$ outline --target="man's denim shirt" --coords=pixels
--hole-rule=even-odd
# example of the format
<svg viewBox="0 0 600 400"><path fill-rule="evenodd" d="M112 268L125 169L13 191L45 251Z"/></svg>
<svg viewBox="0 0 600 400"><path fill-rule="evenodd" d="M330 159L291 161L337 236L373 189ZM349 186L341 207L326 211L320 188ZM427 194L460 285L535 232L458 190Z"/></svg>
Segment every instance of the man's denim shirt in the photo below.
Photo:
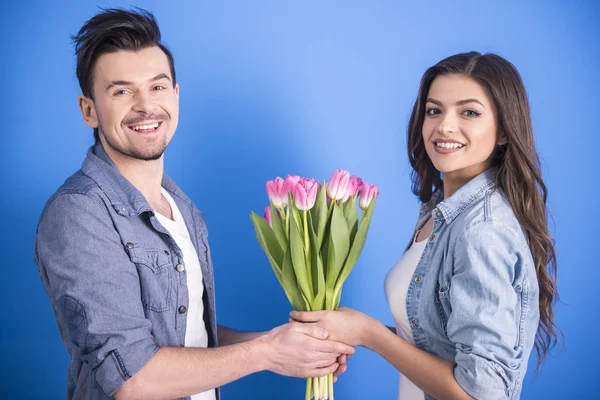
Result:
<svg viewBox="0 0 600 400"><path fill-rule="evenodd" d="M108 399L129 378L139 371L161 346L184 346L187 314L182 306L188 307L188 290L185 270L178 272L177 265L183 262L183 255L172 237L159 222L145 197L120 174L99 143L90 149L81 169L68 179L48 201L39 222L35 243L35 258L41 279L49 297L58 325L60 334L70 355L67 399ZM213 270L207 238L207 230L202 215L187 196L165 174L161 185L171 194L182 214L199 258L204 280L204 318L209 337L209 347L217 347Z"/></svg>
<svg viewBox="0 0 600 400"><path fill-rule="evenodd" d="M434 228L409 286L406 307L414 339L418 348L455 363L454 376L463 389L475 398L488 400L501 399L518 399L539 322L539 291L535 268L526 235L501 191L495 184L497 170L492 168L475 177L444 201L442 190L437 190L429 202L422 205L415 233L432 215L434 222Z"/></svg>

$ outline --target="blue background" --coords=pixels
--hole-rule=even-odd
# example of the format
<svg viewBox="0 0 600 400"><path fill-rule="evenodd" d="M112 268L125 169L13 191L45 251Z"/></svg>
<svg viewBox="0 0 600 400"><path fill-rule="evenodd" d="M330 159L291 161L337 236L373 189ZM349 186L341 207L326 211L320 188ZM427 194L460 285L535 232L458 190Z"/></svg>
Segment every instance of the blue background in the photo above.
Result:
<svg viewBox="0 0 600 400"><path fill-rule="evenodd" d="M335 169L344 168L379 186L381 194L366 248L346 285L342 302L392 325L392 319L383 293L383 280L389 268L398 260L414 225L418 203L410 191L405 129L421 76L425 69L450 54L471 50L496 52L513 62L521 72L530 96L536 140L549 193L548 205L553 215L562 302L556 308L556 321L566 336L566 349L556 349L535 381L533 356L521 398L591 398L600 394L598 332L600 263L596 257L598 216L595 205L598 195L596 174L600 67L600 6L595 1L503 2L490 1L430 2L291 1L235 2L152 1L136 3L156 13L166 42L174 52L181 91L180 125L166 157L166 170L204 212L209 227L215 267L219 322L241 329L264 330L286 322L289 306L255 239L249 211L261 211L267 203L264 181L287 172L326 180ZM92 1L15 2L3 5L0 18L2 141L0 148L3 194L0 198L3 264L0 273L0 398L64 399L68 359L32 258L36 223L46 200L69 175L78 169L93 139L77 108L78 84L74 74L75 62L69 37L98 10ZM398 372L371 351L360 349L335 388L339 399L396 399ZM247 377L223 388L224 399L303 399L304 382L266 372Z"/></svg>

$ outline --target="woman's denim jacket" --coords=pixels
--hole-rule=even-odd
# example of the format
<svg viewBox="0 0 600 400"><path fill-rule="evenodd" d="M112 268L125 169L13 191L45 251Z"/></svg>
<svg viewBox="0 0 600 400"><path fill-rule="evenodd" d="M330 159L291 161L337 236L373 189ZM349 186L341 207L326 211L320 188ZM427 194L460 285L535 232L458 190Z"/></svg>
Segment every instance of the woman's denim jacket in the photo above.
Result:
<svg viewBox="0 0 600 400"><path fill-rule="evenodd" d="M502 191L495 184L497 170L492 168L475 177L447 199L443 199L442 190L437 190L429 202L422 205L415 232L432 216L434 221L434 227L409 286L406 307L414 339L418 348L455 363L454 377L464 390L476 399L518 399L539 322L539 290L535 267L529 247L527 235L516 218Z"/></svg>

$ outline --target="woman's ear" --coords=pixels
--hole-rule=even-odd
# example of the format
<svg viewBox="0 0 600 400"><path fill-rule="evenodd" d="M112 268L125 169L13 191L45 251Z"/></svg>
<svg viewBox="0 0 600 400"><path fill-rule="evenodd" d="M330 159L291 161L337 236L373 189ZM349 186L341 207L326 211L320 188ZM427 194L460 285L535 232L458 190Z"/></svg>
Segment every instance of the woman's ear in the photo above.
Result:
<svg viewBox="0 0 600 400"><path fill-rule="evenodd" d="M506 135L507 134L501 133L498 138L497 143L497 145L504 145L508 143L508 139Z"/></svg>

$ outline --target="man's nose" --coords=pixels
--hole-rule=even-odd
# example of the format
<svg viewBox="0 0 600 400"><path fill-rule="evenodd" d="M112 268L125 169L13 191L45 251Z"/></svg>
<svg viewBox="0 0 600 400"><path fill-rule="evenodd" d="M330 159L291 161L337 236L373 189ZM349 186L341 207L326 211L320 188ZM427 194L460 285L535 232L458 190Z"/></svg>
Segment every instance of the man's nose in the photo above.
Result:
<svg viewBox="0 0 600 400"><path fill-rule="evenodd" d="M136 93L134 99L134 104L132 108L136 112L148 114L152 112L155 106L150 94L144 91L139 91L141 92Z"/></svg>

